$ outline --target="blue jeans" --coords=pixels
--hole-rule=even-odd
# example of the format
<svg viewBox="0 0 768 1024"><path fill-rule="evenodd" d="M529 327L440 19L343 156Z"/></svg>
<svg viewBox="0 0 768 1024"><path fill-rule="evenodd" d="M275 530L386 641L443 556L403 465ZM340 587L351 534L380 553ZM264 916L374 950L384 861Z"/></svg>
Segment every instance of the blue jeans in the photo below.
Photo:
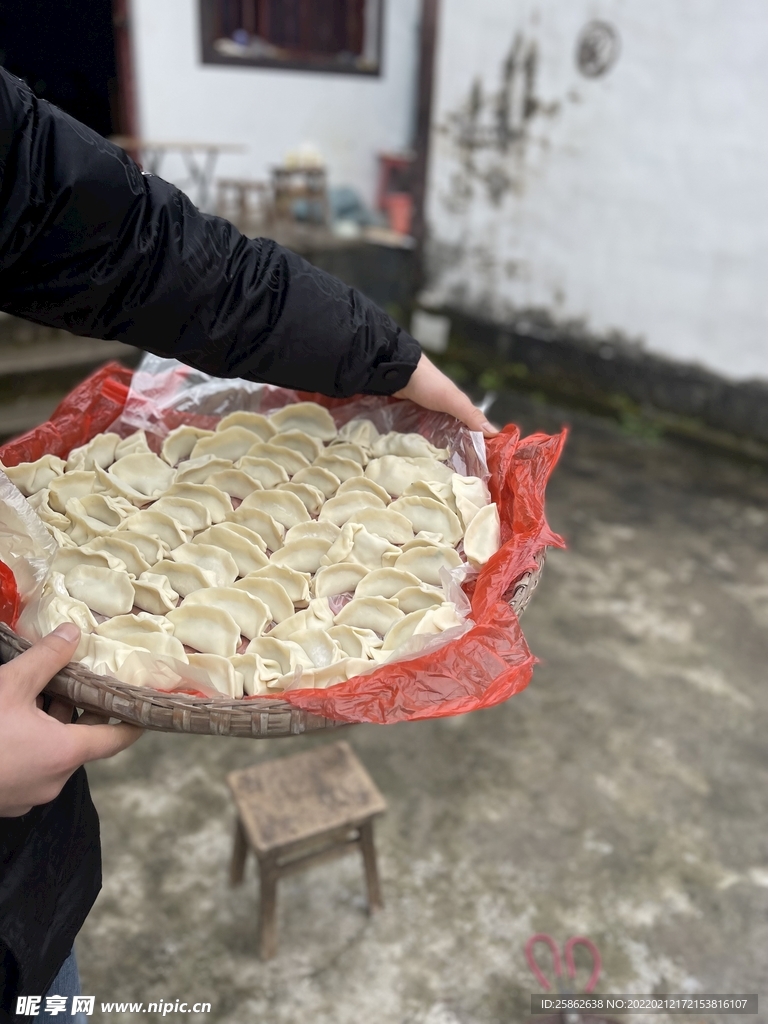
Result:
<svg viewBox="0 0 768 1024"><path fill-rule="evenodd" d="M79 974L74 949L73 949L52 983L46 995L58 995L67 997L67 1013L52 1015L45 1012L45 999L43 999L40 1012L34 1019L39 1024L87 1024L87 1019L84 1013L71 1014L72 996L81 994Z"/></svg>

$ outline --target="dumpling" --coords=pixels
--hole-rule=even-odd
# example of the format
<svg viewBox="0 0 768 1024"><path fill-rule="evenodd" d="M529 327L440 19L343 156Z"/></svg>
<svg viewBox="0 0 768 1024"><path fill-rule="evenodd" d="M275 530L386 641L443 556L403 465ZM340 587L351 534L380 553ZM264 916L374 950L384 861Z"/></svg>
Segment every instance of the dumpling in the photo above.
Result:
<svg viewBox="0 0 768 1024"><path fill-rule="evenodd" d="M331 597L346 593L355 592L355 589L368 574L367 568L359 563L349 562L341 562L320 569L317 573L314 580L314 593L316 597Z"/></svg>
<svg viewBox="0 0 768 1024"><path fill-rule="evenodd" d="M235 426L244 428L256 435L262 440L268 440L277 431L266 416L251 411L236 411L223 417L217 427L217 431L223 431Z"/></svg>
<svg viewBox="0 0 768 1024"><path fill-rule="evenodd" d="M229 469L216 472L206 479L207 483L230 495L231 498L244 499L254 491L262 488L262 484L241 470Z"/></svg>
<svg viewBox="0 0 768 1024"><path fill-rule="evenodd" d="M361 468L365 466L369 460L369 456L365 450L358 444L338 440L333 442L328 451L334 455L360 463Z"/></svg>
<svg viewBox="0 0 768 1024"><path fill-rule="evenodd" d="M290 528L285 535L285 543L287 544L310 538L327 540L331 545L339 536L342 530L331 522L311 520L296 525Z"/></svg>
<svg viewBox="0 0 768 1024"><path fill-rule="evenodd" d="M402 545L402 552L407 551L414 547L420 547L439 546L442 544L441 535L435 533L431 533L427 531L419 531L413 539Z"/></svg>
<svg viewBox="0 0 768 1024"><path fill-rule="evenodd" d="M282 547L285 530L283 526L266 513L254 508L245 507L241 506L227 516L226 522L243 526L262 537L268 550L273 552Z"/></svg>
<svg viewBox="0 0 768 1024"><path fill-rule="evenodd" d="M127 660L134 652L133 647L120 641L94 634L83 634L75 652L75 659L95 673L119 678L121 669Z"/></svg>
<svg viewBox="0 0 768 1024"><path fill-rule="evenodd" d="M266 578L257 578L252 574L235 582L233 588L259 600L267 609L269 617L267 622L281 622L294 614L294 606L289 596L282 585L274 580Z"/></svg>
<svg viewBox="0 0 768 1024"><path fill-rule="evenodd" d="M250 578L270 580L279 584L285 591L292 603L298 607L305 606L310 600L309 587L309 575L285 566L279 566L271 563L266 567L250 574ZM282 620L276 616L273 616L277 622Z"/></svg>
<svg viewBox="0 0 768 1024"><path fill-rule="evenodd" d="M115 539L118 551L124 542L128 543L138 549L140 553L150 567L166 555L170 548L156 536L134 532L127 535L123 532L90 541L88 546L95 550L111 550L105 542ZM133 572L129 566L128 571ZM123 558L118 553L117 557ZM184 536L180 542L184 542Z"/></svg>
<svg viewBox="0 0 768 1024"><path fill-rule="evenodd" d="M300 646L290 641L281 641L271 636L257 638L250 642L246 650L246 655L255 656L258 660L258 677L266 686L294 672L298 667L311 668L312 662Z"/></svg>
<svg viewBox="0 0 768 1024"><path fill-rule="evenodd" d="M140 536L145 535L158 538L168 549L172 549L187 541L193 532L190 528L178 523L170 516L162 512L150 508L139 512L124 521L119 528L119 532L124 532Z"/></svg>
<svg viewBox="0 0 768 1024"><path fill-rule="evenodd" d="M359 463L354 460L333 454L333 449L331 448L314 460L313 465L316 468L325 469L336 477L341 481L354 477L359 476L362 468Z"/></svg>
<svg viewBox="0 0 768 1024"><path fill-rule="evenodd" d="M212 527L196 536L191 543L212 545L229 553L236 564L239 576L245 576L252 572L269 564L269 560L264 552L266 547L264 540L258 535L249 530L231 523L224 523Z"/></svg>
<svg viewBox="0 0 768 1024"><path fill-rule="evenodd" d="M380 498L386 506L391 500L391 497L386 490L378 484L361 475L359 476L351 477L341 483L338 489L338 494L348 493L350 491L360 491L375 495Z"/></svg>
<svg viewBox="0 0 768 1024"><path fill-rule="evenodd" d="M208 528L211 524L211 513L205 505L196 500L175 496L163 496L151 506L153 511L164 513L193 532L197 532Z"/></svg>
<svg viewBox="0 0 768 1024"><path fill-rule="evenodd" d="M198 441L203 438L212 436L212 431L188 425L183 425L171 431L165 439L161 448L161 456L170 466L175 467L180 461L189 459L192 451Z"/></svg>
<svg viewBox="0 0 768 1024"><path fill-rule="evenodd" d="M366 597L364 598L355 598L343 607L335 618L335 624L344 625L371 630L381 636L385 636L395 623L405 617L394 599L388 599L377 597Z"/></svg>
<svg viewBox="0 0 768 1024"><path fill-rule="evenodd" d="M262 634L266 625L272 621L271 612L263 601L241 588L229 587L215 587L210 589L196 591L184 600L182 607L197 605L220 608L228 612L237 624L241 634L250 640Z"/></svg>
<svg viewBox="0 0 768 1024"><path fill-rule="evenodd" d="M13 484L27 497L49 486L57 477L61 477L66 468L64 461L56 456L48 454L33 462L21 463L14 467L3 467L6 474Z"/></svg>
<svg viewBox="0 0 768 1024"><path fill-rule="evenodd" d="M189 604L185 601L181 606L167 613L168 618L174 626L174 634L184 645L204 654L217 654L225 658L235 654L240 640L240 629L230 614L223 609L209 604L201 605Z"/></svg>
<svg viewBox="0 0 768 1024"><path fill-rule="evenodd" d="M65 574L78 565L89 565L109 568L118 571L126 571L127 567L125 562L106 552L90 551L85 547L68 547L56 551L51 567L54 572Z"/></svg>
<svg viewBox="0 0 768 1024"><path fill-rule="evenodd" d="M440 586L441 582L440 571L443 567L447 570L459 567L462 563L461 559L455 549L446 545L425 545L414 547L400 555L394 564L395 568L407 571L419 578L422 582L435 586Z"/></svg>
<svg viewBox="0 0 768 1024"><path fill-rule="evenodd" d="M266 442L257 442L247 452L248 457L267 459L274 461L283 467L290 476L309 466L309 461L299 452L291 448Z"/></svg>
<svg viewBox="0 0 768 1024"><path fill-rule="evenodd" d="M286 566L300 572L315 573L323 562L322 560L332 545L325 539L318 537L309 537L284 546L270 556L270 561L274 564L280 566Z"/></svg>
<svg viewBox="0 0 768 1024"><path fill-rule="evenodd" d="M268 458L251 456L243 456L237 463L235 468L245 473L265 489L273 488L289 481L288 473L284 467L272 459Z"/></svg>
<svg viewBox="0 0 768 1024"><path fill-rule="evenodd" d="M135 606L155 615L163 615L175 608L178 602L179 595L173 588L167 576L149 571L141 574L133 583L135 593L134 600Z"/></svg>
<svg viewBox="0 0 768 1024"><path fill-rule="evenodd" d="M348 493L338 494L325 502L319 515L319 521L329 521L340 527L344 525L352 516L364 509L376 508L385 509L385 503L375 495L361 491L353 491Z"/></svg>
<svg viewBox="0 0 768 1024"><path fill-rule="evenodd" d="M68 531L71 527L71 523L65 514L54 511L50 506L49 501L50 493L48 488L44 488L30 496L27 500L30 505L47 526L56 528L61 531Z"/></svg>
<svg viewBox="0 0 768 1024"><path fill-rule="evenodd" d="M135 575L139 575L150 568L151 563L147 561L136 546L129 541L125 541L118 537L108 536L95 538L85 547L80 550L98 554L102 553L119 559L125 566L127 570Z"/></svg>
<svg viewBox="0 0 768 1024"><path fill-rule="evenodd" d="M475 477L463 477L455 473L451 481L452 490L457 510L465 530L480 510L491 503L491 496L487 485L482 479Z"/></svg>
<svg viewBox="0 0 768 1024"><path fill-rule="evenodd" d="M141 648L157 655L173 657L183 662L187 662L187 656L180 640L171 634L157 627L149 620L132 615L121 615L108 620L96 627L95 633L125 643L131 646Z"/></svg>
<svg viewBox="0 0 768 1024"><path fill-rule="evenodd" d="M300 523L310 521L310 516L305 506L297 496L287 491L279 490L271 490L269 491L256 491L249 495L242 503L241 507L260 510L270 516L287 529Z"/></svg>
<svg viewBox="0 0 768 1024"><path fill-rule="evenodd" d="M418 480L435 480L439 482L450 482L452 472L450 468L431 458L408 458L388 455L371 460L365 468L365 476L379 484L393 497L399 497L409 485Z"/></svg>
<svg viewBox="0 0 768 1024"><path fill-rule="evenodd" d="M449 602L444 602L440 605L428 609L414 631L414 635L431 634L437 634L458 626L463 625L463 621L453 604Z"/></svg>
<svg viewBox="0 0 768 1024"><path fill-rule="evenodd" d="M244 694L250 696L268 694L266 682L262 680L259 670L259 660L255 654L232 655L229 660L233 667L243 678L243 686ZM206 657L215 657L210 655Z"/></svg>
<svg viewBox="0 0 768 1024"><path fill-rule="evenodd" d="M147 439L146 434L144 430L138 430L118 442L115 451L115 461L131 454L142 454L151 452Z"/></svg>
<svg viewBox="0 0 768 1024"><path fill-rule="evenodd" d="M206 672L211 683L219 692L233 699L242 698L244 690L244 681L242 675L227 657L219 656L214 653L202 653L200 654L189 654L188 659L189 664Z"/></svg>
<svg viewBox="0 0 768 1024"><path fill-rule="evenodd" d="M204 484L214 473L230 469L234 466L231 460L209 456L204 456L197 459L186 461L180 464L176 473L175 484L185 483Z"/></svg>
<svg viewBox="0 0 768 1024"><path fill-rule="evenodd" d="M271 414L270 421L280 431L299 430L325 441L333 440L337 434L337 428L329 411L315 402L300 402L285 407Z"/></svg>
<svg viewBox="0 0 768 1024"><path fill-rule="evenodd" d="M449 509L447 505L433 498L416 496L398 498L389 506L389 510L399 512L409 520L415 532L424 531L440 535L442 542L454 546L461 540L463 533L462 527L457 515Z"/></svg>
<svg viewBox="0 0 768 1024"><path fill-rule="evenodd" d="M448 459L450 453L447 449L434 446L422 435L415 433L403 433L392 431L379 437L373 445L373 456L378 457L389 455L413 458L424 457L445 461Z"/></svg>
<svg viewBox="0 0 768 1024"><path fill-rule="evenodd" d="M42 636L49 632L62 622L69 621L73 622L84 632L90 632L97 627L97 621L86 604L70 596L66 588L64 573L53 570L45 582L37 609L37 619L36 624Z"/></svg>
<svg viewBox="0 0 768 1024"><path fill-rule="evenodd" d="M270 439L270 443L287 447L299 452L310 463L322 453L324 446L320 440L302 430L293 429L277 433Z"/></svg>
<svg viewBox="0 0 768 1024"><path fill-rule="evenodd" d="M82 499L74 498L69 500L66 505L66 514L72 525L70 532L73 541L78 545L82 545L99 535L109 533L118 527L127 517L122 509L107 496L99 494L85 495Z"/></svg>
<svg viewBox="0 0 768 1024"><path fill-rule="evenodd" d="M134 603L134 588L128 573L103 567L82 564L75 566L65 574L65 585L70 596L85 603L94 612L108 616L112 616L129 613Z"/></svg>
<svg viewBox="0 0 768 1024"><path fill-rule="evenodd" d="M391 506L387 508L370 508L364 509L350 516L348 523L363 525L369 533L387 540L390 544L399 545L405 544L414 537L414 531L409 519Z"/></svg>
<svg viewBox="0 0 768 1024"><path fill-rule="evenodd" d="M325 500L325 495L317 488L308 484L290 482L277 485L279 490L285 490L295 495L304 505L310 515L315 516L319 513Z"/></svg>
<svg viewBox="0 0 768 1024"><path fill-rule="evenodd" d="M105 432L97 435L87 443L71 450L67 459L66 466L67 471L78 470L93 470L97 465L104 470L114 462L117 445L121 442L118 434L111 432Z"/></svg>
<svg viewBox="0 0 768 1024"><path fill-rule="evenodd" d="M81 498L98 490L95 471L74 471L52 479L47 486L49 491L48 502L51 508L58 513L64 514L66 510L66 502L73 498Z"/></svg>
<svg viewBox="0 0 768 1024"><path fill-rule="evenodd" d="M297 643L305 652L315 667L323 668L340 660L344 657L343 651L337 643L329 636L327 631L320 629L304 629L295 631L292 637L292 642Z"/></svg>
<svg viewBox="0 0 768 1024"><path fill-rule="evenodd" d="M168 635L173 635L173 625L164 617L141 612L137 614L127 614L116 616L99 624L95 632L114 639L122 639L125 634L132 633L164 633Z"/></svg>
<svg viewBox="0 0 768 1024"><path fill-rule="evenodd" d="M328 630L328 634L341 648L348 657L358 659L367 659L371 657L371 651L382 647L382 638L372 630L344 625L335 625Z"/></svg>
<svg viewBox="0 0 768 1024"><path fill-rule="evenodd" d="M248 452L254 443L254 433L243 426L232 426L224 429L219 429L209 436L201 438L197 441L190 454L192 459L207 455L236 461Z"/></svg>
<svg viewBox="0 0 768 1024"><path fill-rule="evenodd" d="M334 624L334 618L327 599L317 598L311 600L308 607L284 620L272 629L269 635L282 640L293 639L293 633L301 629L327 629Z"/></svg>
<svg viewBox="0 0 768 1024"><path fill-rule="evenodd" d="M141 503L158 496L169 488L175 477L175 470L152 452L126 455L114 462L106 472L121 492L125 491L124 496L135 503ZM102 472L97 466L97 476Z"/></svg>
<svg viewBox="0 0 768 1024"><path fill-rule="evenodd" d="M293 484L307 484L316 488L323 493L326 499L331 497L338 491L340 482L339 478L329 471L315 466L311 466L301 470L293 476Z"/></svg>
<svg viewBox="0 0 768 1024"><path fill-rule="evenodd" d="M238 575L237 563L228 551L216 546L197 542L183 544L171 552L171 559L181 564L190 564L198 566L212 576L215 581L214 585L218 587L226 587L235 581Z"/></svg>
<svg viewBox="0 0 768 1024"><path fill-rule="evenodd" d="M395 651L412 637L421 621L427 613L427 609L421 609L410 613L393 625L385 636L382 646L383 651Z"/></svg>
<svg viewBox="0 0 768 1024"><path fill-rule="evenodd" d="M183 563L167 558L162 560L152 567L151 574L167 577L172 589L183 598L198 590L219 585L219 579L212 573L191 562Z"/></svg>
<svg viewBox="0 0 768 1024"><path fill-rule="evenodd" d="M424 584L419 584L404 588L393 595L402 611L407 614L423 609L441 605L444 600L444 595L441 589Z"/></svg>
<svg viewBox="0 0 768 1024"><path fill-rule="evenodd" d="M420 580L414 575L408 572L392 568L382 568L369 573L360 582L355 592L356 597L376 596L386 598L391 598L408 586L420 586Z"/></svg>
<svg viewBox="0 0 768 1024"><path fill-rule="evenodd" d="M418 480L408 486L404 492L403 497L422 497L434 499L446 505L452 512L457 513L457 508L451 483ZM452 480L457 478L459 474L453 474Z"/></svg>
<svg viewBox="0 0 768 1024"><path fill-rule="evenodd" d="M348 561L357 562L371 569L381 568L383 564L384 555L391 554L393 558L400 556L400 550L389 542L368 532L364 527L358 524L347 523L342 529L339 537L328 550L321 564L326 565Z"/></svg>
<svg viewBox="0 0 768 1024"><path fill-rule="evenodd" d="M233 509L232 502L228 495L210 484L195 484L185 482L176 483L165 492L164 498L178 497L190 499L201 503L208 509L213 523L221 523Z"/></svg>
<svg viewBox="0 0 768 1024"><path fill-rule="evenodd" d="M464 536L464 551L468 561L473 565L477 567L484 565L499 548L501 543L499 513L495 502L483 507L472 519Z"/></svg>
<svg viewBox="0 0 768 1024"><path fill-rule="evenodd" d="M354 443L366 449L371 450L379 436L379 431L371 421L363 418L354 418L342 426L338 432L338 440Z"/></svg>

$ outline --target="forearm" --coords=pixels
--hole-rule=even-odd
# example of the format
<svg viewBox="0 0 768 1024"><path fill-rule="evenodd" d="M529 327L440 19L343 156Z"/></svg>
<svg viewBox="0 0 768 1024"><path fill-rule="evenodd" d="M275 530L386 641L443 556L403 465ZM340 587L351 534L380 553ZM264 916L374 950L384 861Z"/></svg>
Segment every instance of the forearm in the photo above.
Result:
<svg viewBox="0 0 768 1024"><path fill-rule="evenodd" d="M17 315L93 338L118 339L165 356L172 356L217 376L238 376L340 396L368 391L387 394L404 388L419 358L419 345L368 299L268 239L246 239L228 221L200 214L182 192L157 177L142 174L126 154L55 108L36 99L21 82L0 71L0 165L4 170L0 203L0 307Z"/></svg>

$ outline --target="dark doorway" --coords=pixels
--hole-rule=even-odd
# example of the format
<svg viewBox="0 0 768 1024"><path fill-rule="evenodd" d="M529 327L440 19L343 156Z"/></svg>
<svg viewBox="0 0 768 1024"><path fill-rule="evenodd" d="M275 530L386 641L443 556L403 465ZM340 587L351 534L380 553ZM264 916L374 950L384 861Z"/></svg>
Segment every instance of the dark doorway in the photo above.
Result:
<svg viewBox="0 0 768 1024"><path fill-rule="evenodd" d="M57 105L104 136L126 130L129 126L121 124L121 104L118 92L118 74L112 0L0 0L0 64L27 82L37 95Z"/></svg>

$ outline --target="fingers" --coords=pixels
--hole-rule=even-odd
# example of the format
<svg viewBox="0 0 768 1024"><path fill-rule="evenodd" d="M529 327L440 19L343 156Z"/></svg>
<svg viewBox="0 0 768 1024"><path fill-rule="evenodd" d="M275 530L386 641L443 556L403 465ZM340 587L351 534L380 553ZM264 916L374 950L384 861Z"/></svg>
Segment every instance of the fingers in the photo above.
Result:
<svg viewBox="0 0 768 1024"><path fill-rule="evenodd" d="M63 724L71 724L73 715L73 705L69 702L55 696L51 701L47 714Z"/></svg>
<svg viewBox="0 0 768 1024"><path fill-rule="evenodd" d="M474 405L467 395L463 392L423 354L407 386L394 395L399 398L408 399L430 410L448 413L466 424L471 430L481 432L490 437L498 433L498 429L489 422L483 412Z"/></svg>
<svg viewBox="0 0 768 1024"><path fill-rule="evenodd" d="M19 656L3 666L3 678L5 683L20 694L29 697L36 697L44 688L53 676L71 661L80 638L80 630L71 623L63 623Z"/></svg>
<svg viewBox="0 0 768 1024"><path fill-rule="evenodd" d="M83 727L79 722L69 728L76 731L77 735L75 739L79 763L86 763L92 761L111 757L130 746L139 739L143 732L140 728L123 723L118 725L108 725L100 724Z"/></svg>

